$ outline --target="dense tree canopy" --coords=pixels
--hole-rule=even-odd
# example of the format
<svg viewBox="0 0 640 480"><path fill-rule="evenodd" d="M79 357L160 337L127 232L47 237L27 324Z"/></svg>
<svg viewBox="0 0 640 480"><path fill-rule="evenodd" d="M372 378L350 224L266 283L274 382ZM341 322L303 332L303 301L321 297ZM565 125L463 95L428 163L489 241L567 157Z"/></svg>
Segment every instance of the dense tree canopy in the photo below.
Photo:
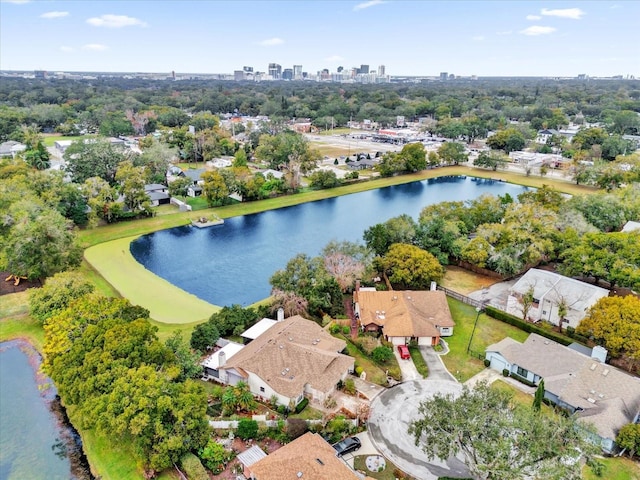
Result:
<svg viewBox="0 0 640 480"><path fill-rule="evenodd" d="M439 281L444 275L444 269L433 255L426 251L418 247L406 244L398 243L391 245L385 256L375 260L376 267L388 278L390 283L397 289L412 289L417 290L429 288L431 281Z"/></svg>
<svg viewBox="0 0 640 480"><path fill-rule="evenodd" d="M436 394L429 400L422 402L419 409L420 417L412 422L409 432L428 457L445 460L454 455L461 455L474 478L490 480L508 480L534 478L580 479L582 466L581 457L591 458L596 448L583 437L584 431L576 426L574 417L542 415L524 406L514 407L509 393L489 387L486 383L480 383L473 390L465 386L459 397Z"/></svg>

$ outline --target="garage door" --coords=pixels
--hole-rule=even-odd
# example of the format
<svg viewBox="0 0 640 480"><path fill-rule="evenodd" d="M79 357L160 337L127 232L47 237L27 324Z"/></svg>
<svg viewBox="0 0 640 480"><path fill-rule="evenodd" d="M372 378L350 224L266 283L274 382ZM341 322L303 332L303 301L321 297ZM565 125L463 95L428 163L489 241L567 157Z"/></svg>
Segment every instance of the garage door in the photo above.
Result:
<svg viewBox="0 0 640 480"><path fill-rule="evenodd" d="M490 367L491 368L500 372L502 372L506 367L506 362L499 358L494 356L491 360Z"/></svg>

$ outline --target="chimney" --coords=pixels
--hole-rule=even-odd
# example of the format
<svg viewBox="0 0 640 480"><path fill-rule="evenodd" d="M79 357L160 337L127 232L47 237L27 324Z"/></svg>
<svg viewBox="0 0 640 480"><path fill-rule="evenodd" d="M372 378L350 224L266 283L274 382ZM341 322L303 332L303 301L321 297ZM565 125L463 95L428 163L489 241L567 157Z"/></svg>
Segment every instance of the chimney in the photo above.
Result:
<svg viewBox="0 0 640 480"><path fill-rule="evenodd" d="M277 311L277 321L280 322L284 320L284 310L283 308L279 308Z"/></svg>
<svg viewBox="0 0 640 480"><path fill-rule="evenodd" d="M602 363L606 363L606 360L608 352L604 347L600 346L594 346L590 357L600 361Z"/></svg>
<svg viewBox="0 0 640 480"><path fill-rule="evenodd" d="M437 289L437 285L435 281L431 281L430 287L430 291L436 291Z"/></svg>
<svg viewBox="0 0 640 480"><path fill-rule="evenodd" d="M218 356L218 366L221 367L225 365L226 361L226 355L224 351L219 351Z"/></svg>

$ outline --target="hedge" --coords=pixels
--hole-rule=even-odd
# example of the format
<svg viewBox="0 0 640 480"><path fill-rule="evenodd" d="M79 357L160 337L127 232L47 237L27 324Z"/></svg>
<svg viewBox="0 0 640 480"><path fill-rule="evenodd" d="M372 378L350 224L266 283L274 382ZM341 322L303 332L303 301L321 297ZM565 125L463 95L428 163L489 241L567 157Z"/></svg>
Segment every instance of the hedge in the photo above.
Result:
<svg viewBox="0 0 640 480"><path fill-rule="evenodd" d="M566 346L570 345L574 340L579 342L579 338L570 339L566 336L548 330L522 320L514 316L495 308L496 307L486 306L485 313L491 317L509 324L529 333L535 333Z"/></svg>
<svg viewBox="0 0 640 480"><path fill-rule="evenodd" d="M182 469L189 480L209 480L209 476L206 471L199 458L191 453L187 453L181 458L180 462Z"/></svg>
<svg viewBox="0 0 640 480"><path fill-rule="evenodd" d="M305 397L300 403L296 405L295 410L296 413L299 413L305 409L309 402L308 398Z"/></svg>

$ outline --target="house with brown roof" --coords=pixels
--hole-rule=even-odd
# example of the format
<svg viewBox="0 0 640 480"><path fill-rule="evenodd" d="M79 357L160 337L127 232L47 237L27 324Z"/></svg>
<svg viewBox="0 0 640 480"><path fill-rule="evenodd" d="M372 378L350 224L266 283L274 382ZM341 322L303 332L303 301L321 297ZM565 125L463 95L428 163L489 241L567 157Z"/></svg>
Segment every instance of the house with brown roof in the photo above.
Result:
<svg viewBox="0 0 640 480"><path fill-rule="evenodd" d="M254 395L267 399L276 396L280 405L297 405L305 396L312 400L322 401L334 392L338 383L354 370L354 358L341 353L346 347L346 342L332 336L316 323L297 315L277 322L218 367L218 380L226 384L236 385L240 380L246 382Z"/></svg>
<svg viewBox="0 0 640 480"><path fill-rule="evenodd" d="M362 329L369 332L381 332L386 339L396 345L406 344L412 340L416 340L419 345L437 345L441 337L452 336L454 324L447 301L445 293L437 290L425 291L377 291L359 288L354 293L354 311Z"/></svg>
<svg viewBox="0 0 640 480"><path fill-rule="evenodd" d="M356 480L361 479L341 458L337 457L335 449L318 434L308 432L254 463L245 467L244 474L248 479L257 480Z"/></svg>
<svg viewBox="0 0 640 480"><path fill-rule="evenodd" d="M552 403L579 417L581 420L594 426L598 436L598 441L606 452L615 451L615 439L620 428L629 423L640 421L640 380L620 370L605 363L607 352L601 347L594 347L589 355L532 333L523 344L508 337L486 348L486 358L490 363L490 367L500 371L507 370L516 377L521 377L537 385L544 378L545 398Z"/></svg>

